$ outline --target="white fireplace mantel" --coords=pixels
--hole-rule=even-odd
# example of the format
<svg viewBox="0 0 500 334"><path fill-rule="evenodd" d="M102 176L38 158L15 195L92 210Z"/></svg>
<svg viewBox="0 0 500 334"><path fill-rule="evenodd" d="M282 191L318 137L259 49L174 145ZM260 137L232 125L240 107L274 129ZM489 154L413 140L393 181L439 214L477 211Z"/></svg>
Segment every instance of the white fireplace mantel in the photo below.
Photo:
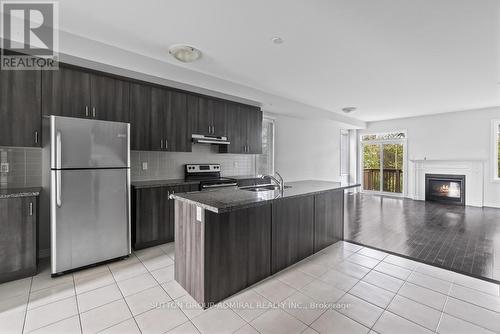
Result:
<svg viewBox="0 0 500 334"><path fill-rule="evenodd" d="M482 207L484 204L483 192L484 182L484 166L485 160L481 159L461 159L451 160L425 159L419 160L413 159L409 161L414 162L415 178L415 193L414 198L418 200L425 200L425 174L444 174L465 175L466 179L465 186L465 204L471 206Z"/></svg>

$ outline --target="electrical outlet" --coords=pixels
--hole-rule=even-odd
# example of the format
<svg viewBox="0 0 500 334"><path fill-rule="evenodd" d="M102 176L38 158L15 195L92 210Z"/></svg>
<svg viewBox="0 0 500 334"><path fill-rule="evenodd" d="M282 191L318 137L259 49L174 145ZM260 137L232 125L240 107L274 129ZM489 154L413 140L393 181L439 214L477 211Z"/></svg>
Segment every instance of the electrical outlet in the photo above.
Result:
<svg viewBox="0 0 500 334"><path fill-rule="evenodd" d="M0 172L3 173L8 173L9 171L9 163L1 163L0 166Z"/></svg>
<svg viewBox="0 0 500 334"><path fill-rule="evenodd" d="M235 161L233 163L233 168L238 168L238 163L239 162Z"/></svg>
<svg viewBox="0 0 500 334"><path fill-rule="evenodd" d="M148 163L146 162L142 162L142 170L147 170L148 168Z"/></svg>

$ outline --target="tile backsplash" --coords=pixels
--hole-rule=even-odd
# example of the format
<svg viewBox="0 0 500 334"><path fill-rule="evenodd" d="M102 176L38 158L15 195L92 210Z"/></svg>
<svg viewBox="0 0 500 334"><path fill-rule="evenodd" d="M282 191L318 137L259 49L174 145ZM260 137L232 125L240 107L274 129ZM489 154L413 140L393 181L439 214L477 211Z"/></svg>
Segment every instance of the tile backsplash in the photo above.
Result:
<svg viewBox="0 0 500 334"><path fill-rule="evenodd" d="M193 152L163 152L141 151L131 151L131 180L176 179L184 178L184 164L191 163L221 163L222 176L255 175L255 156L238 154L219 154L214 146L206 145L193 145ZM37 187L42 184L42 148L0 147L0 166L8 167L8 172L0 171L0 188ZM142 169L143 163L147 163L147 170Z"/></svg>
<svg viewBox="0 0 500 334"><path fill-rule="evenodd" d="M42 159L42 152L41 148L6 147L0 147L0 166L3 166L0 170L0 188L36 187L41 185L42 179L42 173L41 169Z"/></svg>
<svg viewBox="0 0 500 334"><path fill-rule="evenodd" d="M219 154L215 146L195 144L192 148L192 152L165 152L131 151L131 176L132 180L167 179L179 179L184 178L184 164L193 163L217 163L221 164L222 176L255 175L255 155L233 154ZM147 163L147 170L142 169L142 163Z"/></svg>

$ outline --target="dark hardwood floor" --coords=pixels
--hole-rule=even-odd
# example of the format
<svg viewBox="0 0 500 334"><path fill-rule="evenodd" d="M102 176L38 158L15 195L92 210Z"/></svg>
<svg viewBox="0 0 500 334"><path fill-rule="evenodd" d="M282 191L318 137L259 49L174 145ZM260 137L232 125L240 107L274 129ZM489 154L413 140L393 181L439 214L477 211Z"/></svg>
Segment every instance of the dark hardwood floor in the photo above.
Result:
<svg viewBox="0 0 500 334"><path fill-rule="evenodd" d="M359 194L347 194L345 200L345 240L384 250L402 255L423 262L477 277L500 281L500 209L456 206L406 199L357 193Z"/></svg>

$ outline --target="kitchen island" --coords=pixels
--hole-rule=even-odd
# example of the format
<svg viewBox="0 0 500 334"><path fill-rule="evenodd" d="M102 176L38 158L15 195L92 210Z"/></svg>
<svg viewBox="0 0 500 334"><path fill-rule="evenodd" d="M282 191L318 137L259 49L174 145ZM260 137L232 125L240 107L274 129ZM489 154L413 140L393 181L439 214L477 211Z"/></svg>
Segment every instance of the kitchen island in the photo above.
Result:
<svg viewBox="0 0 500 334"><path fill-rule="evenodd" d="M175 280L199 303L204 307L208 307L269 276L305 258L338 241L343 239L344 211L344 189L358 187L360 184L342 184L337 182L317 181L298 181L285 184L285 189L254 191L255 189L226 188L214 190L170 195L175 201Z"/></svg>

